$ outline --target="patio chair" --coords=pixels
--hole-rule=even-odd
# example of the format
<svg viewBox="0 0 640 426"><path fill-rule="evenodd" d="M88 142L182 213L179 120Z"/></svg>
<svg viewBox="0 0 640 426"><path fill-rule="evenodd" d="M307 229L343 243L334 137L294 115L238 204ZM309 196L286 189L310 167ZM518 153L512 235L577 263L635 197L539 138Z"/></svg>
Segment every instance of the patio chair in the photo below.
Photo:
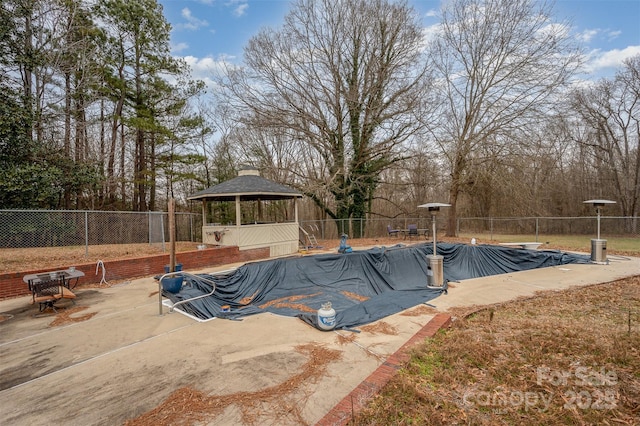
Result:
<svg viewBox="0 0 640 426"><path fill-rule="evenodd" d="M58 280L53 280L49 281L44 281L33 284L32 293L33 291L33 303L39 303L39 311L42 312L48 308L50 308L55 312L57 312L54 304L63 299L70 299L74 305L76 296L71 290L67 288Z"/></svg>
<svg viewBox="0 0 640 426"><path fill-rule="evenodd" d="M391 225L387 225L387 228L388 236L397 236L400 231L399 229L392 229Z"/></svg>
<svg viewBox="0 0 640 426"><path fill-rule="evenodd" d="M418 235L418 230L417 225L413 224L409 224L407 228L407 233L405 237L409 237L409 239L410 239L415 236L417 239Z"/></svg>

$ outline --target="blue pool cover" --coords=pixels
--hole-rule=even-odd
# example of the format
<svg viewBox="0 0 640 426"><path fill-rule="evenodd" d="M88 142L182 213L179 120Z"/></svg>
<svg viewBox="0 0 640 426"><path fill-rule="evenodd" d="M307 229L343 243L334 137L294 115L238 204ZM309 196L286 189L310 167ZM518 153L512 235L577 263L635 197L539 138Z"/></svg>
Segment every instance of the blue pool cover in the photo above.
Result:
<svg viewBox="0 0 640 426"><path fill-rule="evenodd" d="M325 254L269 260L245 264L230 274L221 276L202 275L216 283L216 291L212 296L183 304L179 308L200 319L219 318L238 319L244 316L264 312L297 317L317 328L317 311L325 302L330 302L336 312L336 329L349 329L369 323L433 299L446 292L446 287L436 290L427 288L427 268L426 255L433 254L433 244L426 243L421 245L384 247L343 254ZM590 257L556 251L536 251L489 245L472 245L440 243L437 247L437 254L443 256L444 281L454 281L572 263L590 263ZM204 281L190 279L178 294L165 293L173 303L211 292L211 286ZM222 312L221 306L230 306L230 312Z"/></svg>

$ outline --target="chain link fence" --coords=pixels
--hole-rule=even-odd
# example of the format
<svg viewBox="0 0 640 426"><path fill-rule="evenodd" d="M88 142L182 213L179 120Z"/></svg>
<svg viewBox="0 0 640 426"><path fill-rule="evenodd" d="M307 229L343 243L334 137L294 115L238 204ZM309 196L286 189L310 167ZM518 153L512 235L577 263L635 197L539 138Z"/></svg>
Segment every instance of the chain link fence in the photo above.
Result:
<svg viewBox="0 0 640 426"><path fill-rule="evenodd" d="M596 236L598 227L598 217L526 217L524 218L461 218L457 220L458 234L468 234L472 233L492 236L497 235L573 235ZM600 223L601 236L635 238L640 237L640 217L624 217L600 216Z"/></svg>
<svg viewBox="0 0 640 426"><path fill-rule="evenodd" d="M127 212L60 210L0 210L0 248L56 247L65 246L83 246L113 244L157 243L164 244L168 239L168 212ZM510 218L459 218L457 222L458 235L488 235L492 240L494 235L576 235L595 236L597 231L597 216L585 217L532 217ZM404 230L411 224L431 234L432 223L431 216L409 217L389 219L301 220L300 226L318 239L339 239L342 234L347 234L351 238L375 238L387 236L387 227ZM621 217L601 216L600 221L602 238L613 237L640 238L640 217ZM202 214L176 212L176 241L202 242ZM441 213L437 219L438 234L443 233L446 225L446 213Z"/></svg>
<svg viewBox="0 0 640 426"><path fill-rule="evenodd" d="M597 232L597 216L590 217L535 217L513 218L458 218L457 223L457 235L464 235L474 234L479 235L489 235L493 240L493 235L574 235L595 236ZM388 235L387 226L393 229L407 229L409 224L415 225L420 229L426 229L431 236L432 221L430 217L421 217L385 219L303 220L300 225L308 232L312 233L319 239L339 239L344 232L351 238L376 238ZM600 220L601 236L633 238L640 238L640 217L618 217L602 216ZM436 221L438 234L444 233L446 225L446 215L441 212Z"/></svg>
<svg viewBox="0 0 640 426"><path fill-rule="evenodd" d="M407 218L385 219L348 219L300 220L300 226L307 232L312 234L319 239L340 239L342 234L346 234L351 238L376 238L388 235L387 225L394 229L407 229L409 224L415 224L420 229L431 229L431 217L428 218Z"/></svg>
<svg viewBox="0 0 640 426"><path fill-rule="evenodd" d="M168 212L133 212L54 210L0 210L0 248L56 247L65 246L83 246L112 244L165 243L168 239ZM201 241L202 227L201 214L176 212L176 241Z"/></svg>

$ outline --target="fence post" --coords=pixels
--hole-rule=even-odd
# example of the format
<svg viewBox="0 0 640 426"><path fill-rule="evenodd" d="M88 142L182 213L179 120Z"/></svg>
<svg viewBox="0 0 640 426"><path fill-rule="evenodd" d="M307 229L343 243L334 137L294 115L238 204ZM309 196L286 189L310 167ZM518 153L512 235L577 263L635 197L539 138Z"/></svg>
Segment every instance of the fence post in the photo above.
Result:
<svg viewBox="0 0 640 426"><path fill-rule="evenodd" d="M151 211L148 211L148 215L147 213L148 219L148 242L150 246L152 243L152 232L151 227L152 227L151 223L152 219L151 215Z"/></svg>
<svg viewBox="0 0 640 426"><path fill-rule="evenodd" d="M538 242L539 236L539 219L540 218L536 217L536 238L535 242Z"/></svg>
<svg viewBox="0 0 640 426"><path fill-rule="evenodd" d="M159 212L160 216L161 231L162 239L162 247L164 253L166 251L165 246L165 241L164 222L164 214L163 212Z"/></svg>
<svg viewBox="0 0 640 426"><path fill-rule="evenodd" d="M89 257L88 250L89 241L87 240L89 239L88 234L88 213L89 212L85 211L85 257Z"/></svg>
<svg viewBox="0 0 640 426"><path fill-rule="evenodd" d="M494 218L490 217L490 240L493 240L493 219Z"/></svg>
<svg viewBox="0 0 640 426"><path fill-rule="evenodd" d="M193 242L194 242L193 222L193 214L191 213L189 213L189 217L190 221L189 220L190 228L190 241Z"/></svg>

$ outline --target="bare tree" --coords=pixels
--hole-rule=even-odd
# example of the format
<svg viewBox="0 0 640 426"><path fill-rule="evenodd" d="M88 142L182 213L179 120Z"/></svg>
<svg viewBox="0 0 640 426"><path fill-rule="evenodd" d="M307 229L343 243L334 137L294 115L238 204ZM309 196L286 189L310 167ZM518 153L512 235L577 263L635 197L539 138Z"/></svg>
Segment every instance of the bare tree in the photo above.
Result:
<svg viewBox="0 0 640 426"><path fill-rule="evenodd" d="M507 154L514 148L514 141L526 141L526 129L544 118L556 93L567 83L579 65L579 50L572 44L565 26L552 23L550 9L546 4L529 0L456 0L446 5L442 12L441 30L434 43L434 60L440 75L443 101L439 122L433 123L434 135L446 160L450 175L448 235L455 235L458 196L472 187L477 170Z"/></svg>
<svg viewBox="0 0 640 426"><path fill-rule="evenodd" d="M422 32L415 12L404 3L391 3L385 0L299 0L293 7L280 30L267 29L252 38L245 50L246 67L230 73L225 85L235 97L237 106L250 114L246 125L272 129L282 141L289 143L288 151L303 154L295 172L305 181L298 186L327 214L334 219L364 218L381 172L403 157L402 147L418 132L419 124L412 116L419 113L429 82L423 53ZM357 228L354 235L361 235L362 230Z"/></svg>
<svg viewBox="0 0 640 426"><path fill-rule="evenodd" d="M590 164L596 172L599 181L598 188L603 194L592 194L600 196L610 194L618 201L621 214L625 216L637 216L640 208L640 151L639 147L640 133L640 55L626 61L623 68L616 74L615 78L602 80L593 87L577 91L574 98L575 110L582 119L582 127L588 129L578 141L590 155Z"/></svg>

